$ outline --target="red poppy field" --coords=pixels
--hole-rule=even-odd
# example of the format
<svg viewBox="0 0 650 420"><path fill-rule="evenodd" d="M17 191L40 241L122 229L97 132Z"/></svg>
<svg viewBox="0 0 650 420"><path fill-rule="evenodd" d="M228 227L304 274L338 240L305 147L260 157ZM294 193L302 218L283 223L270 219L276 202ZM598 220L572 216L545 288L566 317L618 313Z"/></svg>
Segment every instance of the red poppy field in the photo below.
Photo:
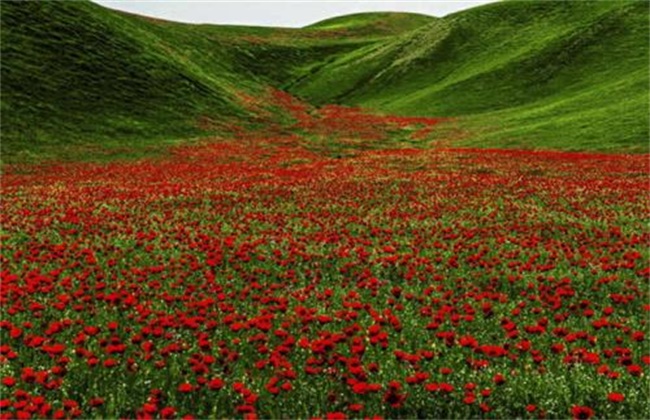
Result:
<svg viewBox="0 0 650 420"><path fill-rule="evenodd" d="M354 109L327 107L317 115L278 93L278 102L293 113L293 126L171 149L168 157L106 163L73 163L7 167L2 182L0 369L0 418L190 418L416 418L650 418L650 397L648 332L649 300L648 156L466 149L426 141L438 120L369 115Z"/></svg>

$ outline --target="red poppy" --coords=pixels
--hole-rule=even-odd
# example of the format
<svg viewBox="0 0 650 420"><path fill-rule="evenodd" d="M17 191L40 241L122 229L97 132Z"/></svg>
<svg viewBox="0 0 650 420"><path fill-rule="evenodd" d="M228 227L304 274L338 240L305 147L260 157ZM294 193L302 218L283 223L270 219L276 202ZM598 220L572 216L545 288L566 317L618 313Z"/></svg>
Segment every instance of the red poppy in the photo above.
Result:
<svg viewBox="0 0 650 420"><path fill-rule="evenodd" d="M208 388L212 390L218 390L222 389L225 385L225 383L222 379L218 378L212 378L207 384Z"/></svg>
<svg viewBox="0 0 650 420"><path fill-rule="evenodd" d="M505 377L501 374L495 374L493 378L493 382L497 385L501 385L505 383L506 381Z"/></svg>
<svg viewBox="0 0 650 420"><path fill-rule="evenodd" d="M184 393L190 393L194 390L194 386L191 384L187 382L183 383L181 383L177 388L179 392Z"/></svg>
<svg viewBox="0 0 650 420"><path fill-rule="evenodd" d="M573 406L571 409L571 413L574 419L588 419L594 416L594 411L592 408L585 406Z"/></svg>
<svg viewBox="0 0 650 420"><path fill-rule="evenodd" d="M612 392L608 394L608 400L611 402L618 403L623 402L625 398L624 394L615 392Z"/></svg>
<svg viewBox="0 0 650 420"><path fill-rule="evenodd" d="M2 380L2 384L8 387L13 387L16 383L16 382L15 378L11 377L4 377Z"/></svg>

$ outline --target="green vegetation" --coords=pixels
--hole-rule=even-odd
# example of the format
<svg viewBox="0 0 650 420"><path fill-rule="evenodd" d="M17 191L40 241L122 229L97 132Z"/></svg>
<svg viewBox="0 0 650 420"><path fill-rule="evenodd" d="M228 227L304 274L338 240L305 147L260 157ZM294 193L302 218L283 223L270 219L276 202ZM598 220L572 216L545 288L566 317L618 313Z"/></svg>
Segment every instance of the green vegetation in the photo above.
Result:
<svg viewBox="0 0 650 420"><path fill-rule="evenodd" d="M317 104L334 102L368 107L399 114L449 116L460 117L456 124L466 131L461 143L482 146L506 146L595 150L647 150L648 130L648 4L644 2L502 2L467 10L432 22L428 25L378 45L369 46L335 61L293 87L294 92Z"/></svg>
<svg viewBox="0 0 650 420"><path fill-rule="evenodd" d="M231 118L243 115L244 111L233 98L234 80L228 85L222 71L217 78L191 61L182 56L174 38L164 40L148 28L156 26L142 19L112 12L89 2L2 2L2 144L3 158L24 160L36 152L36 157L53 155L60 158L73 149L96 146L151 146L162 140L200 135L196 120L203 115L222 115Z"/></svg>
<svg viewBox="0 0 650 420"><path fill-rule="evenodd" d="M89 2L44 2L1 2L2 69L1 73L2 161L20 161L148 154L166 144L214 135L229 136L234 126L247 127L285 117L279 112L265 120L241 98L256 97L263 101L268 87L281 88L316 105L331 103L364 106L381 112L408 115L456 117L436 134L441 139L452 136L458 145L617 151L648 151L648 5L644 2L499 2L440 18L408 13L369 13L333 18L299 29L180 24L113 11ZM273 114L277 109L269 102L261 105Z"/></svg>

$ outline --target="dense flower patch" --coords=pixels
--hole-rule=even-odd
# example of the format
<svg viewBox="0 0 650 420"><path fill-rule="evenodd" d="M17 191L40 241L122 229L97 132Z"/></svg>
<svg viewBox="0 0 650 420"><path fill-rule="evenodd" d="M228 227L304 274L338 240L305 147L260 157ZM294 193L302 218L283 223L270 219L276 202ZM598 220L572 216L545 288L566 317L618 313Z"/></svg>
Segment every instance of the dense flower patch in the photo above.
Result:
<svg viewBox="0 0 650 420"><path fill-rule="evenodd" d="M139 418L214 417L522 417L649 417L648 284L648 156L428 148L362 150L343 160L305 147L305 133L243 138L175 149L169 159L113 163L11 167L3 177L0 350L0 417L135 417ZM308 133L321 132L324 125L338 120L335 136L353 136L358 123L363 142L373 142L372 127L420 131L436 122L363 116L362 112L331 107L313 119L297 108L294 123Z"/></svg>

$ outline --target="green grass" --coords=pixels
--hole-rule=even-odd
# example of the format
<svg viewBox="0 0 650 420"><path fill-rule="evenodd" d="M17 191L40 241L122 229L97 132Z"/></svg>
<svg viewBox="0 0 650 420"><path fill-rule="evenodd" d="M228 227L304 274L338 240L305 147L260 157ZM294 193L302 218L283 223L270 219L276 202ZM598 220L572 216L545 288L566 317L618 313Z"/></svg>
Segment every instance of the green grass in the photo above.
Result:
<svg viewBox="0 0 650 420"><path fill-rule="evenodd" d="M405 31L414 30L439 18L427 15L412 13L386 12L367 12L335 17L323 20L307 26L306 29L349 29L354 33L376 34L380 33L396 35Z"/></svg>
<svg viewBox="0 0 650 420"><path fill-rule="evenodd" d="M593 150L647 150L648 130L648 4L643 2L502 2L468 10L436 20L426 26L341 58L293 87L294 92L316 103L334 102L364 106L398 114L451 116L460 117L461 126L470 131L468 144L498 147L513 145L518 147Z"/></svg>
<svg viewBox="0 0 650 420"><path fill-rule="evenodd" d="M2 2L2 145L3 159L24 158L31 154L60 155L59 149L73 144L96 145L117 141L127 143L138 140L151 145L158 141L172 137L199 135L195 120L201 115L221 114L232 118L244 113L228 90L166 48L174 40L162 41L146 29L145 23L85 2Z"/></svg>
<svg viewBox="0 0 650 420"><path fill-rule="evenodd" d="M331 103L359 105L387 113L457 117L454 123L438 132L439 139L453 131L459 144L483 147L514 147L612 151L648 151L648 4L644 2L499 2L440 18L408 13L366 13L333 18L300 29L180 24L113 11L89 2L5 2L1 3L1 108L2 114L1 141L2 162L18 162L47 159L79 159L149 155L160 152L160 146L212 135L228 136L232 125L252 128L258 116L241 101L242 94L259 98L269 87L282 88L316 105ZM279 113L271 119L281 120L286 117Z"/></svg>
<svg viewBox="0 0 650 420"><path fill-rule="evenodd" d="M2 159L7 162L52 159L96 158L151 155L160 144L174 143L179 139L218 134L229 135L228 125L249 125L256 115L239 100L240 94L259 96L270 85L281 86L312 71L312 67L337 55L395 34L403 25L406 31L428 20L424 16L399 14L393 18L397 23L371 28L367 24L357 32L349 27L344 36L337 30L313 28L302 30L293 29L181 24L148 18L110 10L89 2L1 2L2 32ZM215 122L208 127L200 125L201 118Z"/></svg>

